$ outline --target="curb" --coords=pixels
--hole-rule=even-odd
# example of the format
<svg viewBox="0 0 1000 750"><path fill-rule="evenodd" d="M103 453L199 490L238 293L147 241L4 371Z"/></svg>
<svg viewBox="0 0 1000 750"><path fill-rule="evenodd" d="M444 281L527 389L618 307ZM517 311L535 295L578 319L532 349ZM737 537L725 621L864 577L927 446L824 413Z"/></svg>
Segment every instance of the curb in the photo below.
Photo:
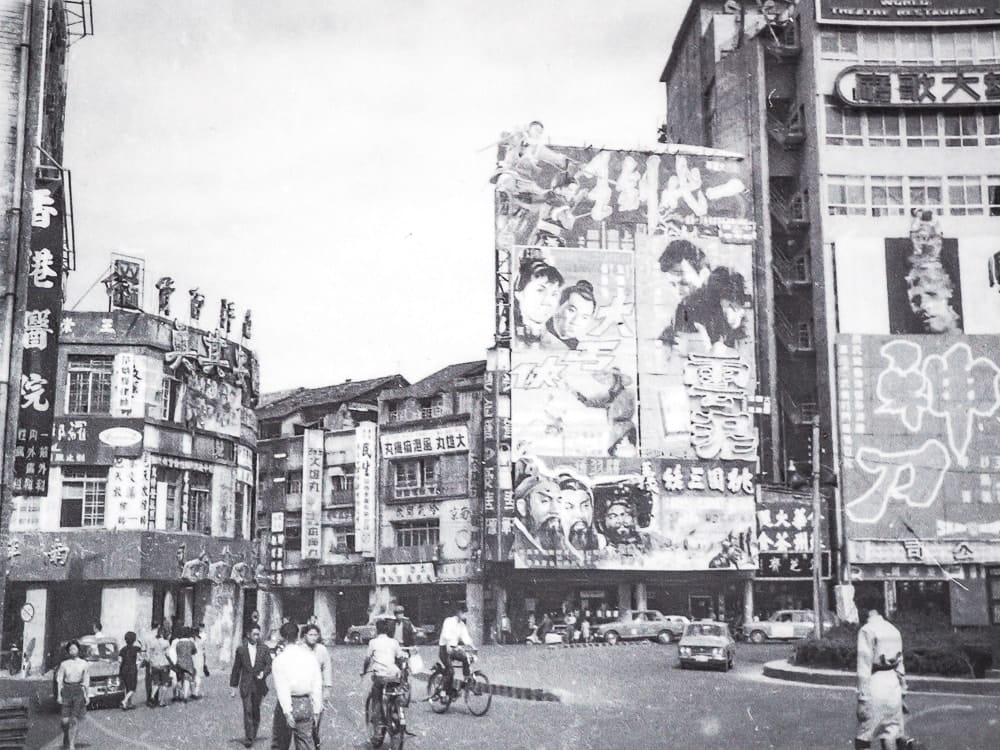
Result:
<svg viewBox="0 0 1000 750"><path fill-rule="evenodd" d="M562 699L559 695L552 691L540 688L533 688L496 684L491 683L489 692L495 696L529 701L562 703ZM420 672L410 676L425 682L430 676L430 672Z"/></svg>
<svg viewBox="0 0 1000 750"><path fill-rule="evenodd" d="M609 647L613 647L621 645L630 646L674 645L677 641L672 641L671 644L654 644L651 640L642 639L633 641L620 641L615 644L609 644L603 641L594 641L586 643L572 643L546 644L545 648L552 649L579 648Z"/></svg>
<svg viewBox="0 0 1000 750"><path fill-rule="evenodd" d="M909 693L950 693L978 695L996 697L1000 696L1000 679L975 679L932 677L907 675L907 687ZM790 664L782 659L765 663L763 670L765 676L775 679L806 684L857 687L857 678L854 673L845 671L810 669Z"/></svg>

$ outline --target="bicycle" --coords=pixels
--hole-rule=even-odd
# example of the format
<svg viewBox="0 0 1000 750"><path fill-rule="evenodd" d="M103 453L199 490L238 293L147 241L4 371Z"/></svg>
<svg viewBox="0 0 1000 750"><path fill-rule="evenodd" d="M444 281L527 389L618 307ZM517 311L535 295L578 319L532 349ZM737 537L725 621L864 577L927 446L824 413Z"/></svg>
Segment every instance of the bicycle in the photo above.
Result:
<svg viewBox="0 0 1000 750"><path fill-rule="evenodd" d="M444 687L447 674L445 667L439 660L435 665L428 680L427 689L427 699L430 703L432 711L439 714L446 712L452 703L463 694L467 708L475 717L483 716L489 710L492 700L489 678L480 670L471 670L468 677L463 676L459 682L456 674L450 691L446 691ZM473 649L466 649L469 654L470 669L477 659ZM452 659L453 668L462 666L461 662Z"/></svg>
<svg viewBox="0 0 1000 750"><path fill-rule="evenodd" d="M370 692L365 702L365 720L368 733L368 740L373 748L381 748L388 733L390 750L402 750L407 733L403 699L403 689L401 681L397 679L384 679L373 675L373 681L380 681L382 688L381 701L376 701L374 694Z"/></svg>

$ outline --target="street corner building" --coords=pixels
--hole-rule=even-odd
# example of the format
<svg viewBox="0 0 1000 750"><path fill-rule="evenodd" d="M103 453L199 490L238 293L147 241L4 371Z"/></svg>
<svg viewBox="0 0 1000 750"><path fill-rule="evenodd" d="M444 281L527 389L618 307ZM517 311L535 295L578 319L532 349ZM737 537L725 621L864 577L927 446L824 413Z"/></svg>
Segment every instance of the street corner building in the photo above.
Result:
<svg viewBox="0 0 1000 750"><path fill-rule="evenodd" d="M218 331L203 331L171 319L134 310L115 309L110 312L63 312L57 323L59 346L52 381L56 383L50 439L41 446L22 419L14 450L14 490L7 547L8 575L6 610L22 616L7 618L4 639L34 644L32 668L52 665L63 642L91 632L92 623L101 622L104 633L121 640L128 630L147 638L153 625L169 621L174 627L205 625L208 664L229 664L243 629L245 602L253 602L257 556L251 537L256 450L257 359L251 351Z"/></svg>
<svg viewBox="0 0 1000 750"><path fill-rule="evenodd" d="M814 519L842 596L823 595L827 604L876 599L890 612L936 611L960 626L1000 624L1000 452L997 448L1000 377L1000 256L996 242L1000 208L1000 3L940 0L916 3L841 0L755 4L692 1L661 76L667 98L666 139L748 153L744 166L759 232L753 255L761 321L759 384L774 408L762 425L759 600L781 608L801 604L810 589L793 574L795 492L810 468L810 424L819 420L822 518Z"/></svg>

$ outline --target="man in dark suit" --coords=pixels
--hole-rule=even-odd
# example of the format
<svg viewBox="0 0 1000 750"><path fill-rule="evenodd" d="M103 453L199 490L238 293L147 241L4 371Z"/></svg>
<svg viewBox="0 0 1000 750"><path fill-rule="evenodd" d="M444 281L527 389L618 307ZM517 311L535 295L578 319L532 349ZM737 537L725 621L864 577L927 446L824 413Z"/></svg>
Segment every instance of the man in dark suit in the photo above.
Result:
<svg viewBox="0 0 1000 750"><path fill-rule="evenodd" d="M238 686L243 706L243 719L245 732L244 747L251 747L257 734L260 721L260 705L268 691L266 680L271 671L271 657L268 648L260 642L260 627L254 624L248 632L246 642L237 649L230 678L231 694L234 698Z"/></svg>

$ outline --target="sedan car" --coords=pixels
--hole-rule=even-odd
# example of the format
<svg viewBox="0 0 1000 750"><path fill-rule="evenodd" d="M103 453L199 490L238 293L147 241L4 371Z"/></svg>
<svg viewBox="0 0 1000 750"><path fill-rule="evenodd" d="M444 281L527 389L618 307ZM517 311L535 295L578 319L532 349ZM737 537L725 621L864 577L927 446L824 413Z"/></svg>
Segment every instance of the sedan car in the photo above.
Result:
<svg viewBox="0 0 1000 750"><path fill-rule="evenodd" d="M345 643L358 645L366 644L376 636L375 622L383 619L395 622L395 617L391 615L377 616L364 625L357 625L349 627L344 638ZM434 632L434 626L414 626L415 643L419 645L427 644Z"/></svg>
<svg viewBox="0 0 1000 750"><path fill-rule="evenodd" d="M598 625L594 630L594 639L603 640L612 646L622 640L634 640L651 639L668 645L679 637L690 620L682 616L666 616L656 610L624 610L616 620Z"/></svg>
<svg viewBox="0 0 1000 750"><path fill-rule="evenodd" d="M744 632L750 641L757 644L763 643L768 640L783 640L805 638L811 636L814 630L814 615L812 610L778 610L768 620L754 622L744 625ZM827 631L836 625L836 620L831 613L825 612L823 616L823 630Z"/></svg>
<svg viewBox="0 0 1000 750"><path fill-rule="evenodd" d="M735 655L735 642L726 623L711 621L697 621L687 625L679 642L678 649L681 668L686 669L692 666L714 666L726 672L733 667Z"/></svg>

